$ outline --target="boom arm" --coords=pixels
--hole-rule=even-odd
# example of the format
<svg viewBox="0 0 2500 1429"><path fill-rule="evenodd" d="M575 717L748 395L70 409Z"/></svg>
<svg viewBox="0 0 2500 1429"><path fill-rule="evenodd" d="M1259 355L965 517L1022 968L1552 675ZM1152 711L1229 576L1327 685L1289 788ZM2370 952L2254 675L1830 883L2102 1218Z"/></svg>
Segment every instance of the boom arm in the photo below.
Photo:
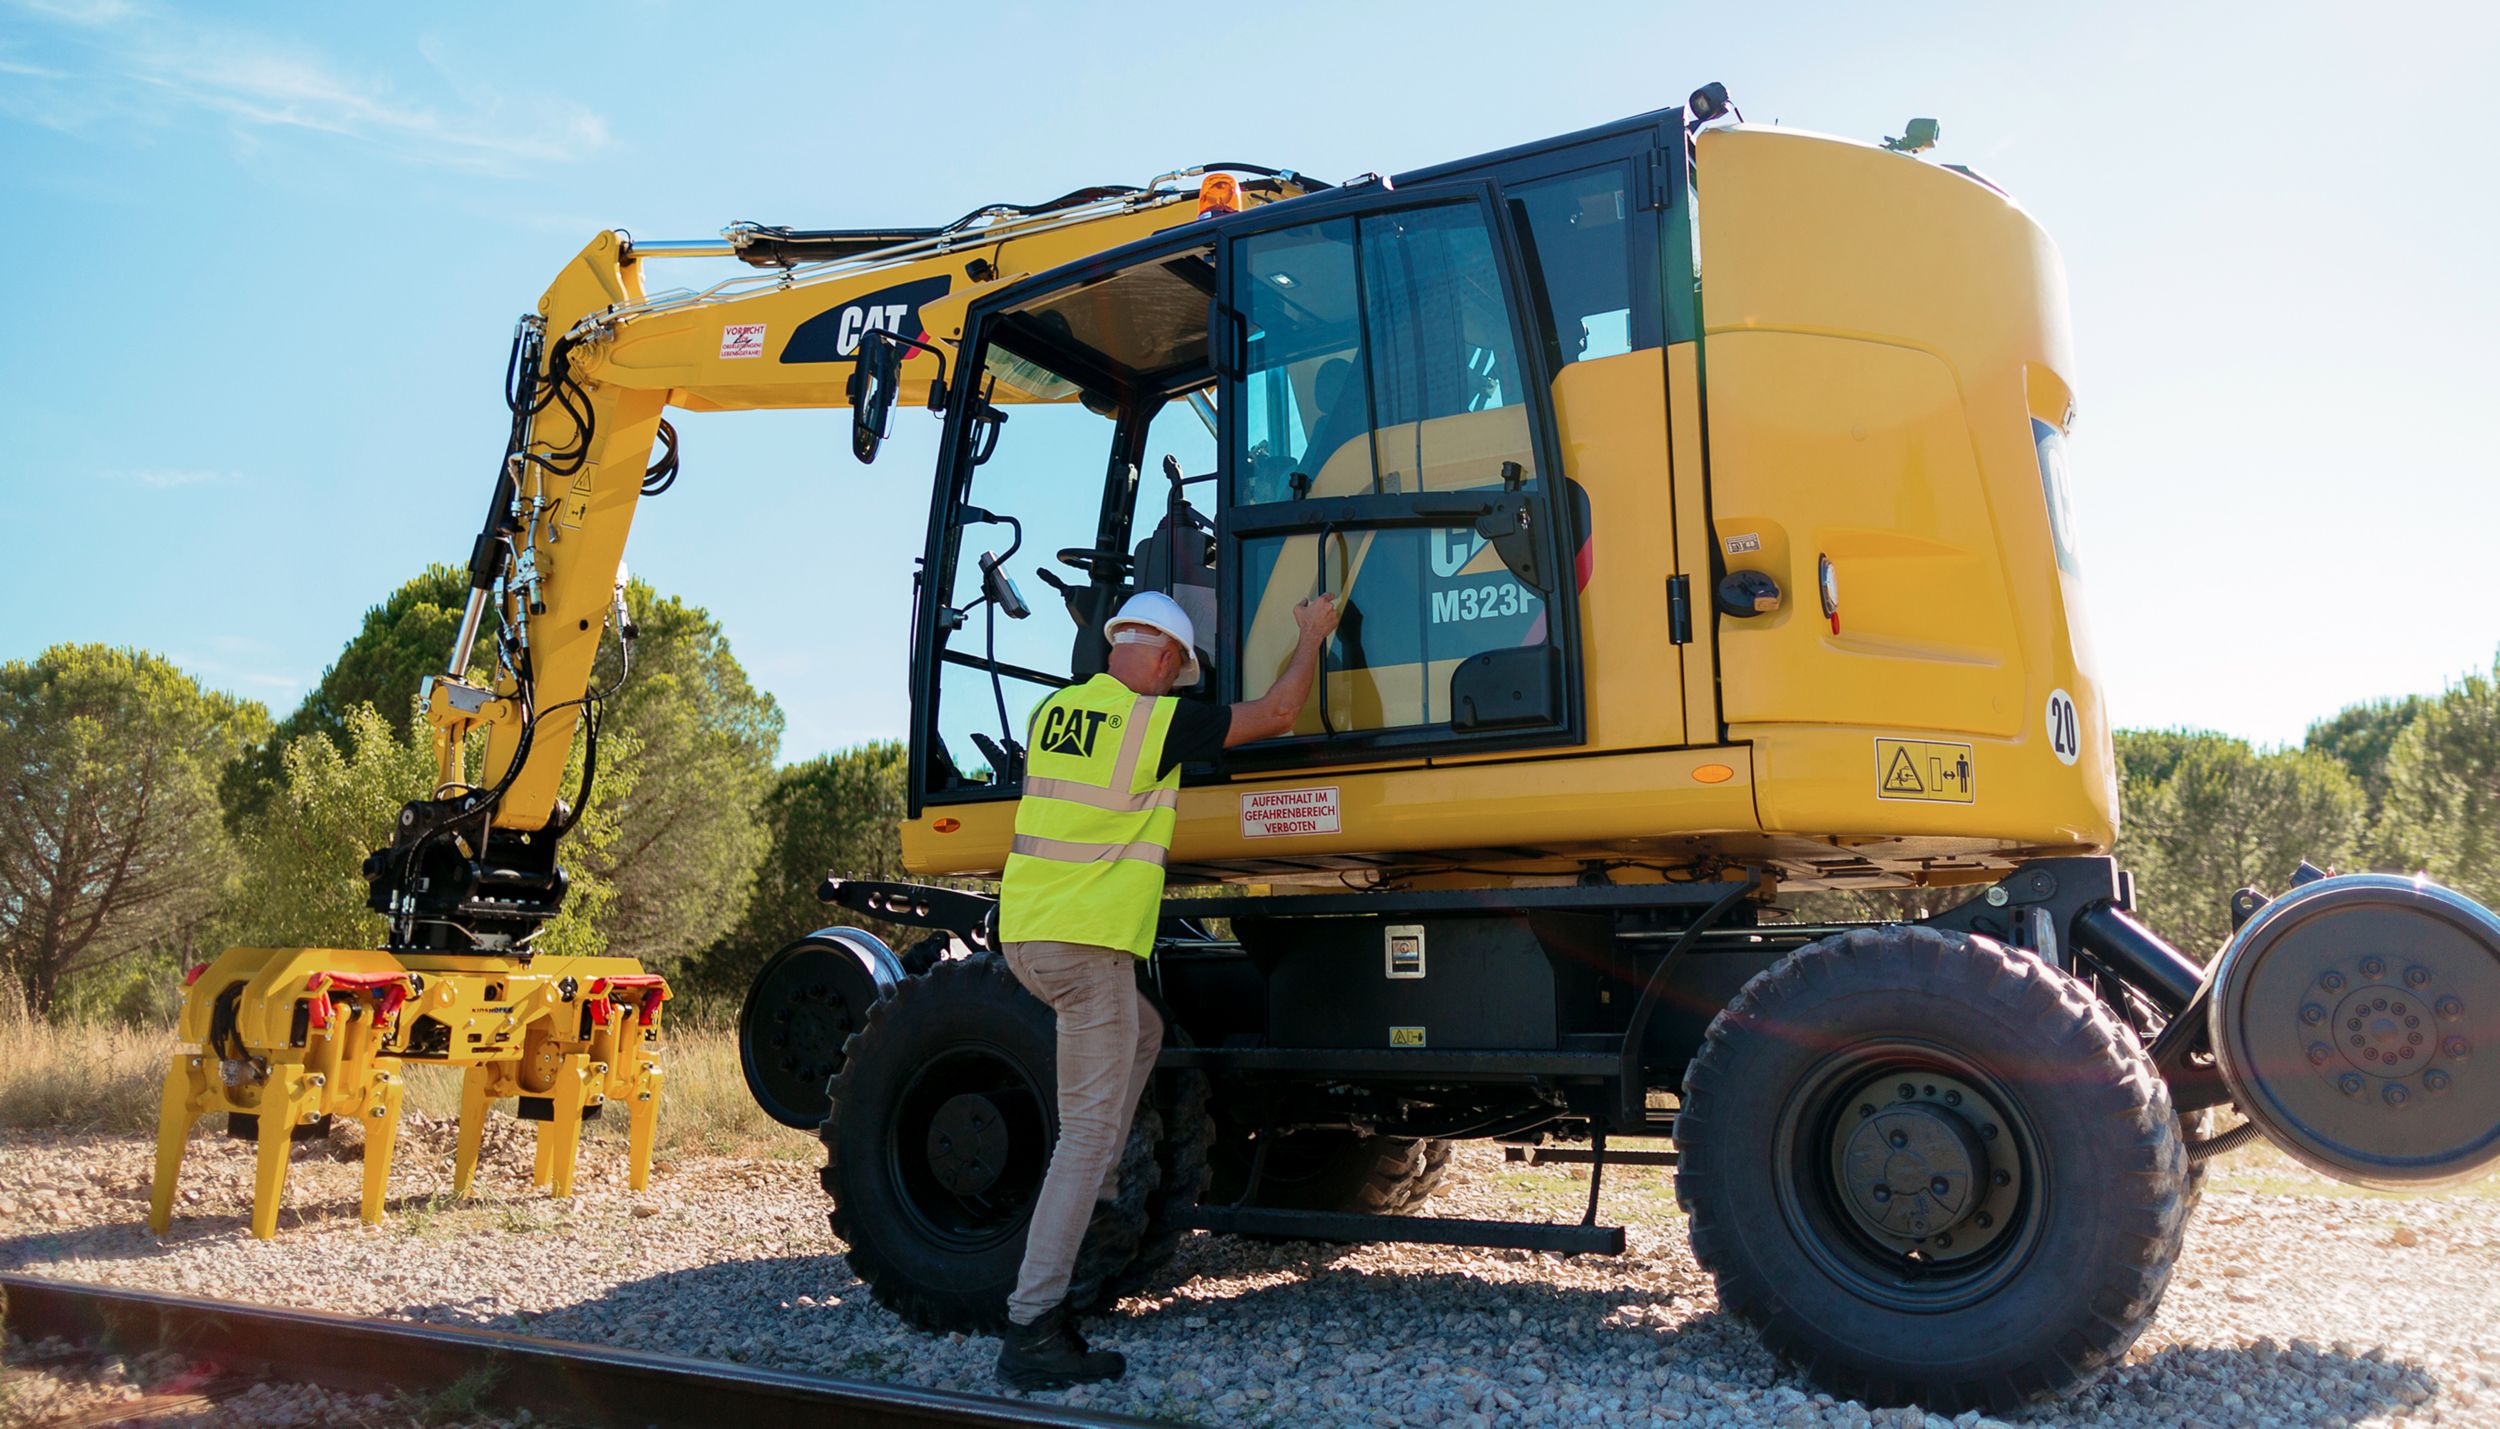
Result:
<svg viewBox="0 0 2500 1429"><path fill-rule="evenodd" d="M597 235L558 275L518 332L509 376L514 429L470 563L472 589L454 650L423 693L440 772L435 792L403 809L392 845L366 860L371 906L392 918L391 946L488 953L516 950L560 907L565 885L554 851L578 812L561 797L574 735L588 723L586 761L595 761L599 693L588 682L618 596L622 549L645 485L664 486L676 446L663 411L842 407L862 334L881 328L935 347L904 359L898 401L923 405L961 333L961 313L980 289L1137 239L1197 216L1180 181L1223 168L1262 174L1237 188L1248 201L1270 201L1321 186L1288 172L1225 164L1169 174L1141 189L1089 189L1037 208L995 207L860 253L861 237L739 227L722 242L638 245L618 231ZM647 291L644 271L651 258L743 256L760 269L699 291ZM489 639L495 673L483 684L468 677L477 638ZM474 780L467 767L474 735L485 744ZM665 430L668 450L659 469L650 460Z"/></svg>

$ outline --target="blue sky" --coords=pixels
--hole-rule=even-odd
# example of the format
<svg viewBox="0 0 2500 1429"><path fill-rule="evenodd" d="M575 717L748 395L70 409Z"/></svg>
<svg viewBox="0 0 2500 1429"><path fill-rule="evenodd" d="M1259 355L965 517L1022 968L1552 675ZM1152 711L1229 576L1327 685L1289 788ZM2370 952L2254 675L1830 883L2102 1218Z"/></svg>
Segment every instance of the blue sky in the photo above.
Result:
<svg viewBox="0 0 2500 1429"><path fill-rule="evenodd" d="M1873 139L1917 113L1943 121L1942 159L1976 165L2018 196L2060 241L2073 283L2081 400L2073 460L2092 621L2117 722L2202 725L2278 742L2351 700L2441 687L2500 649L2489 543L2500 529L2500 461L2488 436L2500 311L2488 96L2500 26L2486 6L1810 6L1481 6L1031 7L804 7L769 14L670 4L178 7L141 0L0 0L0 533L0 659L69 639L143 645L284 713L387 589L425 563L466 554L505 425L497 388L512 319L595 231L701 237L736 219L831 227L938 222L988 199L1032 199L1212 159L1250 159L1336 177L1436 162L1673 103L1704 79L1726 80L1750 117ZM921 536L933 425L908 412L875 468L849 460L839 413L682 416L686 477L639 520L628 557L639 574L710 607L789 718L785 759L901 731L908 568Z"/></svg>

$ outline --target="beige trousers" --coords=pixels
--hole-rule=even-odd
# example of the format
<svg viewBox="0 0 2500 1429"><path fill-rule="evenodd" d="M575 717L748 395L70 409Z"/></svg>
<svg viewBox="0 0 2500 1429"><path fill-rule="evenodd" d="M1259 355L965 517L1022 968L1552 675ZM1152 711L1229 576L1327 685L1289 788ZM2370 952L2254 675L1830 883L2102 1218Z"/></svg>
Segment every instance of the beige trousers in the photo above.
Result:
<svg viewBox="0 0 2500 1429"><path fill-rule="evenodd" d="M1138 1105L1158 1058L1164 1029L1159 1015L1138 993L1135 956L1122 951L1065 942L1031 941L1004 945L1006 963L1020 983L1055 1012L1057 1037L1056 1068L1059 1135L1031 1218L1026 1251L1008 1308L1011 1322L1028 1325L1063 1299L1096 1201L1115 1197L1119 1164Z"/></svg>

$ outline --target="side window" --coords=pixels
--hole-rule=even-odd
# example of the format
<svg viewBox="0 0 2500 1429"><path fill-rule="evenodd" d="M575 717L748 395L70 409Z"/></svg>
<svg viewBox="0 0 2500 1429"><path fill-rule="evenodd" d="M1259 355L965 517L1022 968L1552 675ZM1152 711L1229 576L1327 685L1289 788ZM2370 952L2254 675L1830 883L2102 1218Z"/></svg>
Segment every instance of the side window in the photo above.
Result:
<svg viewBox="0 0 2500 1429"><path fill-rule="evenodd" d="M1391 494L1499 486L1506 461L1534 477L1534 457L1510 315L1490 234L1473 206L1445 206L1364 218L1361 234L1375 457L1374 490Z"/></svg>
<svg viewBox="0 0 2500 1429"><path fill-rule="evenodd" d="M1508 188L1504 192L1541 290L1540 320L1551 366L1557 371L1569 363L1617 355L1631 350L1633 219L1630 164L1619 162Z"/></svg>
<svg viewBox="0 0 2500 1429"><path fill-rule="evenodd" d="M1081 388L1046 365L992 344L982 353L992 397L1008 414L986 459L973 468L965 503L1003 519L960 526L944 605L961 614L962 624L940 635L935 725L943 758L932 765L932 788L939 790L1003 782L1032 708L1072 676L1078 629L1066 603L1041 574L1045 569L1069 581L1083 578L1053 560L1060 548L1094 546L1105 500L1115 423L1080 400ZM984 597L983 553L999 559L1030 614L1017 618Z"/></svg>
<svg viewBox="0 0 2500 1429"><path fill-rule="evenodd" d="M1369 443L1354 441L1372 431L1353 219L1285 229L1245 244L1239 293L1250 335L1252 371L1242 389L1244 451L1234 465L1234 503L1248 504L1367 492L1374 486Z"/></svg>
<svg viewBox="0 0 2500 1429"><path fill-rule="evenodd" d="M1436 494L1541 491L1527 375L1494 237L1475 203L1431 205L1249 236L1235 249L1235 292L1248 329L1231 497L1239 534L1240 696L1255 699L1274 683L1294 647L1293 604L1324 588L1347 601L1346 615L1323 657L1321 679L1293 731L1297 736L1484 727L1486 702L1469 697L1487 679L1543 670L1551 647L1542 594L1516 576L1472 522L1445 526L1421 517ZM1415 502L1406 518L1302 516L1327 510L1332 499L1384 497ZM1549 723L1553 707L1541 703L1522 723ZM1259 525L1300 527L1261 535Z"/></svg>

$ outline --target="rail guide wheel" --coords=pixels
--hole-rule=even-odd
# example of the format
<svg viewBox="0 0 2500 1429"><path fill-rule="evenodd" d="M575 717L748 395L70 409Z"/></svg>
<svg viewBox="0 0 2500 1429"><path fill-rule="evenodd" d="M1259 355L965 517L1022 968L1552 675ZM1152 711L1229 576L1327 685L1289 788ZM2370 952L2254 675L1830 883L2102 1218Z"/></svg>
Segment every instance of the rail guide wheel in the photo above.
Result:
<svg viewBox="0 0 2500 1429"><path fill-rule="evenodd" d="M2428 880L2360 873L2312 881L2266 904L2227 945L2209 976L2209 1031L2221 1073L2238 1106L2276 1146L2308 1166L2340 1180L2388 1190L2423 1190L2473 1178L2500 1158L2500 924L2490 911Z"/></svg>

